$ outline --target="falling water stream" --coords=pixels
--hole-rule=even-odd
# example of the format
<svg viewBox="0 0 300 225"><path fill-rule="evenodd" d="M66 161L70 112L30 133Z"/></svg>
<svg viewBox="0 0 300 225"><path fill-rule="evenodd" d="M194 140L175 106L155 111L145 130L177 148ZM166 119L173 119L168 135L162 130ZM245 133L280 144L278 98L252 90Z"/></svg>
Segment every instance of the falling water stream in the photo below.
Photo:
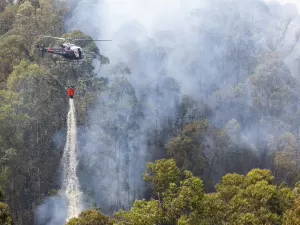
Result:
<svg viewBox="0 0 300 225"><path fill-rule="evenodd" d="M77 138L76 119L76 115L74 103L73 99L69 99L69 109L67 121L67 137L62 160L63 174L63 183L62 190L67 198L69 203L68 208L68 212L67 221L72 218L77 216L81 211L82 207L82 203L81 199L82 195L80 191L79 182L78 178L76 174L76 170L78 162L77 159Z"/></svg>

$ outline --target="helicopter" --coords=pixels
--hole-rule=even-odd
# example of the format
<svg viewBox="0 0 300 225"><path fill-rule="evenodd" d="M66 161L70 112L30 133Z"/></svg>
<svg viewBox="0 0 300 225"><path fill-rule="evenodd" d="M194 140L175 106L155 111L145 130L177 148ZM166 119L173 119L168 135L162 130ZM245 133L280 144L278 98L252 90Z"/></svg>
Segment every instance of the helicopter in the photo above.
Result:
<svg viewBox="0 0 300 225"><path fill-rule="evenodd" d="M42 43L41 48L39 44L37 44L37 48L39 48L40 49L42 58L44 57L45 53L45 52L62 56L63 57L66 59L74 61L75 60L80 60L84 59L85 56L83 51L81 47L76 45L69 42L66 42L61 45L62 46L51 48L44 48L44 46ZM84 39L64 38L49 36L40 36L40 40L44 38L51 38L61 40L65 40L65 41L69 40L78 41L113 41L111 40L102 40Z"/></svg>

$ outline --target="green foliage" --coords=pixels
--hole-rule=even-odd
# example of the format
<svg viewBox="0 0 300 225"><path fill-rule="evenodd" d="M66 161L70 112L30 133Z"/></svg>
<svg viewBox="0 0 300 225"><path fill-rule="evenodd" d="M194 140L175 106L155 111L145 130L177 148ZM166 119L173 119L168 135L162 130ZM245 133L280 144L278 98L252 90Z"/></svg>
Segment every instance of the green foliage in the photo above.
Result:
<svg viewBox="0 0 300 225"><path fill-rule="evenodd" d="M159 192L155 199L148 201L143 200L135 202L132 208L129 212L122 211L115 214L116 219L119 221L119 224L155 224L159 223L166 224L172 224L176 221L195 221L204 210L204 204L203 206L204 199L203 184L201 179L194 177L191 172L187 171L184 172L184 176L182 181L178 182L180 178L179 175L180 171L176 166L173 159L168 159L166 160L158 160L153 163L148 163L147 170L151 172L152 175L147 174L143 177L151 183L155 190Z"/></svg>
<svg viewBox="0 0 300 225"><path fill-rule="evenodd" d="M4 11L1 13L0 14L0 25L1 23L0 30L0 35L2 35L9 31L11 29L15 19L16 12L18 8L16 5L11 5L7 7L6 7ZM1 5L1 2L0 4ZM1 12L1 9L0 10ZM0 7L1 8L1 6Z"/></svg>
<svg viewBox="0 0 300 225"><path fill-rule="evenodd" d="M192 224L196 224L199 218L202 213L204 208L203 201L204 196L203 189L203 185L202 180L193 176L191 172L186 171L184 180L180 182L180 186L177 192L176 198L172 199L172 204L163 204L169 214L167 214L169 218L168 221L171 221L175 219L179 219L179 221L184 220ZM164 197L168 197L165 194ZM168 201L165 202L168 203Z"/></svg>
<svg viewBox="0 0 300 225"><path fill-rule="evenodd" d="M226 221L227 216L228 212L228 206L227 202L223 200L223 198L219 192L216 193L206 194L205 193L203 203L204 207L202 215L201 220L203 224L208 225L218 224L221 222ZM200 221L200 220L201 219L197 220Z"/></svg>
<svg viewBox="0 0 300 225"><path fill-rule="evenodd" d="M173 138L167 145L167 156L175 159L178 167L183 170L189 170L196 176L204 177L205 185L207 189L212 189L209 183L209 181L213 173L219 173L220 175L224 175L229 172L239 171L242 173L246 173L257 165L259 156L257 149L241 134L241 126L236 119L229 120L223 129L218 129L211 125L208 120L204 119L199 121L189 123L183 128L182 135Z"/></svg>
<svg viewBox="0 0 300 225"><path fill-rule="evenodd" d="M242 224L251 224L255 225L266 224L285 224L290 225L299 223L299 199L292 190L284 185L277 186L273 184L274 178L270 170L254 169L250 171L247 175L232 174L228 174L223 177L221 182L217 185L215 193L204 193L202 180L196 177L190 171L185 171L183 177L173 176L180 173L173 159L163 159L148 164L148 171L155 171L155 175L148 175L144 178L151 182L152 186L157 187L159 178L160 184L165 177L168 181L161 184L160 188L161 194L150 200L136 200L129 211L122 210L114 214L114 219L112 220L95 210L89 210L80 214L80 216L69 221L68 225L74 224L75 225L109 224L122 225L142 225L163 224L167 225L176 224L187 225ZM168 176L172 177L177 179L168 179Z"/></svg>
<svg viewBox="0 0 300 225"><path fill-rule="evenodd" d="M217 187L217 192L220 193L220 198L224 200L228 206L228 223L233 224L247 223L254 224L276 224L281 223L285 211L291 204L294 198L291 189L285 188L281 189L272 184L274 178L269 170L254 169L245 176L234 174L229 174L222 178L222 182Z"/></svg>
<svg viewBox="0 0 300 225"><path fill-rule="evenodd" d="M9 209L8 205L1 202L0 203L0 223L4 225L13 225L11 214L9 210Z"/></svg>
<svg viewBox="0 0 300 225"><path fill-rule="evenodd" d="M169 180L169 185L164 183L161 195L149 201L141 200L136 201L130 211L122 211L115 214L116 224L186 224L190 225L235 224L282 224L284 220L286 224L292 224L291 221L297 221L295 213L297 205L294 201L296 196L290 188L273 184L274 178L270 170L253 169L247 175L231 174L227 174L222 178L222 182L217 185L215 193L204 194L202 180L193 176L191 172L185 170L185 174L180 183ZM149 163L147 167L156 168L160 167L163 162L172 162L171 160L161 160L154 163ZM170 170L160 170L160 177L164 177L161 173L170 174ZM154 179L148 179L154 186L158 182ZM174 166L174 160L172 165Z"/></svg>
<svg viewBox="0 0 300 225"><path fill-rule="evenodd" d="M3 191L0 188L0 224L7 225L13 225L13 221L12 218L11 213L7 204L3 203L4 199Z"/></svg>
<svg viewBox="0 0 300 225"><path fill-rule="evenodd" d="M184 135L176 137L169 142L166 147L167 149L167 153L168 157L176 159L176 165L182 170L189 170L193 172L196 176L201 176L203 171L204 165L204 150L202 141L209 129L209 124L207 120L202 120L200 121L194 122L186 125L183 129L182 134Z"/></svg>
<svg viewBox="0 0 300 225"><path fill-rule="evenodd" d="M187 137L177 137L172 140L172 141L168 143L167 147L168 151L168 155L173 158L175 158L177 165L180 168L187 169L191 167L193 165L190 165L190 161L194 156L195 158L195 150L196 146L192 143L192 139Z"/></svg>
<svg viewBox="0 0 300 225"><path fill-rule="evenodd" d="M146 225L159 224L163 219L163 213L161 209L159 201L153 200L148 201L142 200L138 200L136 201L135 201L133 206L130 212L121 211L115 214L115 218L120 222L115 223L117 224L128 225Z"/></svg>
<svg viewBox="0 0 300 225"><path fill-rule="evenodd" d="M9 77L8 79L7 86L9 90L14 91L23 92L27 93L26 92L30 91L29 87L35 87L33 86L37 83L33 83L40 77L45 76L47 75L45 70L41 68L36 64L31 64L27 61L21 61L19 65L15 66L13 71Z"/></svg>
<svg viewBox="0 0 300 225"><path fill-rule="evenodd" d="M290 209L287 210L284 216L284 220L283 224L286 225L295 225L300 223L300 199L298 198L297 198Z"/></svg>
<svg viewBox="0 0 300 225"><path fill-rule="evenodd" d="M176 165L175 160L173 159L161 159L163 160L158 160L153 163L148 163L147 167L147 171L144 175L144 179L149 182L151 182L153 189L154 193L159 193L164 191L168 188L170 183L175 183L179 182L180 176L180 171Z"/></svg>
<svg viewBox="0 0 300 225"><path fill-rule="evenodd" d="M183 130L183 135L190 137L199 136L204 135L207 130L208 130L209 126L208 120L202 120L200 121L191 123L185 126Z"/></svg>
<svg viewBox="0 0 300 225"><path fill-rule="evenodd" d="M276 173L276 177L282 181L289 183L287 184L292 184L298 181L299 177L298 165L299 161L298 152L298 145L297 147L298 142L297 138L290 132L286 132L280 136L275 140L271 140L269 144L270 146L270 157L272 157Z"/></svg>
<svg viewBox="0 0 300 225"><path fill-rule="evenodd" d="M272 183L274 180L274 176L273 176L271 171L269 170L263 169L265 170L257 169L252 169L247 175L247 180L249 184L254 184L261 181L265 181L269 183L268 184Z"/></svg>
<svg viewBox="0 0 300 225"><path fill-rule="evenodd" d="M66 63L60 64L48 56L41 58L40 53L36 46L40 41L38 36L43 35L61 36L88 37L80 31L75 31L70 34L64 34L64 21L67 11L66 3L53 0L26 1L18 1L14 4L9 1L0 1L0 123L0 181L1 187L5 193L12 211L14 222L19 225L33 224L33 210L47 196L54 194L53 190L58 189L54 180L60 161L60 154L62 146L55 145L53 140L56 134L64 131L66 120L66 115L68 108L66 91L69 83L78 87L76 91L78 108L79 119L82 124L85 119L87 112L96 95L103 89L106 84L100 84L93 71L92 59L100 56L99 51L94 43L90 42L84 47L87 53L94 53L86 61L76 66ZM46 40L42 42L47 47L57 43L55 40ZM84 85L79 85L79 80L85 80ZM106 58L105 64L109 63L109 59Z"/></svg>
<svg viewBox="0 0 300 225"><path fill-rule="evenodd" d="M291 74L288 68L276 53L268 53L265 57L261 63L256 69L254 74L249 77L249 82L253 87L252 91L252 95L254 100L255 105L259 108L263 115L273 115L280 116L284 111L284 107L290 100L292 96L293 91L297 83Z"/></svg>
<svg viewBox="0 0 300 225"><path fill-rule="evenodd" d="M12 72L13 68L13 66L18 64L22 59L22 58L26 58L26 50L24 45L23 38L19 35L11 35L6 38L0 42L0 47L2 50L0 53L1 60L0 69L1 78L2 82L7 79L8 75Z"/></svg>
<svg viewBox="0 0 300 225"><path fill-rule="evenodd" d="M66 224L69 225L113 225L113 221L107 216L103 215L100 211L94 210L88 210L79 214L78 218L73 218Z"/></svg>

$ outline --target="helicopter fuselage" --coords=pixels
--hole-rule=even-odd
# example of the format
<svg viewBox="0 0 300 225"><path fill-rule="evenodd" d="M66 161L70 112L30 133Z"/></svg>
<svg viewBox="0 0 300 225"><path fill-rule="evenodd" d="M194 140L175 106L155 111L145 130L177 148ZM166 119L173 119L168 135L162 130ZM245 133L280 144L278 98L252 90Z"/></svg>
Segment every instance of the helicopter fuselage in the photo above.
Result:
<svg viewBox="0 0 300 225"><path fill-rule="evenodd" d="M44 48L42 43L42 48L40 49L42 57L44 57L44 53L46 52L58 55L60 55L65 58L71 60L79 60L84 59L84 54L81 48L82 47L76 46L76 45L69 42L65 43L63 43L60 47L54 48ZM39 37L40 41L41 40L45 38L52 38L60 40L65 40L84 41L112 41L110 40L101 40L85 39L81 39L65 38L49 36L41 35ZM39 48L39 44L37 44L37 48Z"/></svg>
<svg viewBox="0 0 300 225"><path fill-rule="evenodd" d="M81 49L80 47L73 45L63 45L63 47L59 48L45 48L41 50L42 52L42 57L43 55L43 51L46 52L58 55L60 55L65 58L67 59L74 60L79 60L84 58L84 54Z"/></svg>

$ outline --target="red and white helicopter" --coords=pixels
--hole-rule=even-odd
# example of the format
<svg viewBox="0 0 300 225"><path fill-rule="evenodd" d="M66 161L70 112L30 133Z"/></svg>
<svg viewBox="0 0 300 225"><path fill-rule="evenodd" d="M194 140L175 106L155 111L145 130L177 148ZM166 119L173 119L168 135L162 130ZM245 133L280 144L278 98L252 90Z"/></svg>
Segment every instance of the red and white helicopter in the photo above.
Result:
<svg viewBox="0 0 300 225"><path fill-rule="evenodd" d="M84 59L84 53L81 47L76 45L69 42L65 42L67 43L63 43L61 46L52 48L44 48L43 44L41 47L38 44L36 48L40 48L41 53L42 57L44 57L45 52L47 52L53 54L59 55L67 59L72 60L79 60ZM64 38L49 36L40 36L40 40L44 38L51 38L60 40L64 40L83 41L113 41L111 40L103 40L83 39Z"/></svg>

